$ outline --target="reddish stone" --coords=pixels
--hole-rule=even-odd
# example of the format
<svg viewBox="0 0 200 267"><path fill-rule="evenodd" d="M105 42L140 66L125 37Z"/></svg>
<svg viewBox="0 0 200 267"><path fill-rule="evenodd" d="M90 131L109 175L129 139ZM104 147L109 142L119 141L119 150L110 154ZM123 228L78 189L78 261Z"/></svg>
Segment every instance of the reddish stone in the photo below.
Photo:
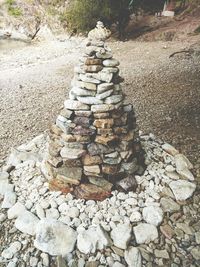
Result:
<svg viewBox="0 0 200 267"><path fill-rule="evenodd" d="M69 186L70 185L61 180L57 179L53 179L49 181L49 190L52 191L60 191L64 194L71 193L73 190L73 188Z"/></svg>
<svg viewBox="0 0 200 267"><path fill-rule="evenodd" d="M160 226L160 229L162 233L166 238L170 239L174 236L175 232L174 231L170 226L166 224L167 225Z"/></svg>
<svg viewBox="0 0 200 267"><path fill-rule="evenodd" d="M111 128L113 126L114 122L114 120L112 119L98 119L94 121L93 125L98 128Z"/></svg>
<svg viewBox="0 0 200 267"><path fill-rule="evenodd" d="M74 193L75 197L78 198L87 200L91 200L102 201L108 197L112 196L110 191L106 191L99 187L95 185L91 184L81 184L75 188Z"/></svg>
<svg viewBox="0 0 200 267"><path fill-rule="evenodd" d="M86 117L78 117L78 116L74 118L74 122L75 124L83 126L88 127L91 125L92 121L90 118Z"/></svg>

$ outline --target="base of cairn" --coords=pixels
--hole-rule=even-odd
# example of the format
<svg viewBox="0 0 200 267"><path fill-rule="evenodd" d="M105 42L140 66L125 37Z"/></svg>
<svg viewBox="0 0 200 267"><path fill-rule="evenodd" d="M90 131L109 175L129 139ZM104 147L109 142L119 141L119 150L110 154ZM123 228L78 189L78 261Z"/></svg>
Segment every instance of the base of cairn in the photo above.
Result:
<svg viewBox="0 0 200 267"><path fill-rule="evenodd" d="M50 140L48 154L46 162L47 173L50 180L49 185L51 190L59 190L65 193L71 192L78 198L98 200L102 200L109 196L114 188L127 191L135 189L136 183L134 178L135 174L141 174L144 170L143 155L139 139L138 130L136 124L136 120L132 105L125 103L125 96L122 91L121 83L124 79L119 76L119 64L118 60L114 59L110 49L105 45L104 41L109 35L109 31L105 29L102 23L98 22L96 28L89 33L89 39L83 56L80 60L78 67L75 67L75 73L72 81L68 99L64 102L64 107L57 119L55 124L51 127L49 135Z"/></svg>

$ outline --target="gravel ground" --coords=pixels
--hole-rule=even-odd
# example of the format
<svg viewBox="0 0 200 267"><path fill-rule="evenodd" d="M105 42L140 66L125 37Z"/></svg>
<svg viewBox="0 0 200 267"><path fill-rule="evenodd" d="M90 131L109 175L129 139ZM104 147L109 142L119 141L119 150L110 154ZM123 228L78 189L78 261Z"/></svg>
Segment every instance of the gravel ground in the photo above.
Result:
<svg viewBox="0 0 200 267"><path fill-rule="evenodd" d="M169 54L189 46L190 42L141 42L129 41L127 42L113 42L109 44L117 58L121 63L121 75L125 78L124 89L129 101L133 103L137 114L139 126L143 133L151 132L173 144L191 159L195 164L200 163L199 154L200 144L200 57L196 54L189 56L182 54L169 58ZM81 39L73 39L69 41L61 42L57 41L29 46L25 46L15 49L10 49L4 45L0 52L0 96L0 159L8 155L12 146L16 146L45 131L54 119L67 94L71 79L73 75L73 66L77 64L82 48Z"/></svg>

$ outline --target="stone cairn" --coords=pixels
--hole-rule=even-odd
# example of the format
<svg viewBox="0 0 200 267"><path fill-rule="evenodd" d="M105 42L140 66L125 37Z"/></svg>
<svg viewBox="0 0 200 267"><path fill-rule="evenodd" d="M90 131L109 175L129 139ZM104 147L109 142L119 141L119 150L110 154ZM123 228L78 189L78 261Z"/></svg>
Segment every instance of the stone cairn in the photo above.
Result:
<svg viewBox="0 0 200 267"><path fill-rule="evenodd" d="M102 200L111 195L111 190L115 189L128 191L133 190L136 186L134 175L142 173L144 169L143 160L143 154L139 140L139 136L134 112L131 104L125 104L125 98L120 83L124 81L119 75L119 62L113 56L110 49L106 47L105 41L110 35L110 31L105 28L102 22L98 22L96 28L89 32L85 53L81 59L78 67L75 67L74 74L68 99L64 103L64 108L56 119L56 123L51 127L49 135L50 141L49 140L48 156L46 160L46 166L49 180L49 186L50 190L59 190L65 193L71 192L78 198L98 200Z"/></svg>

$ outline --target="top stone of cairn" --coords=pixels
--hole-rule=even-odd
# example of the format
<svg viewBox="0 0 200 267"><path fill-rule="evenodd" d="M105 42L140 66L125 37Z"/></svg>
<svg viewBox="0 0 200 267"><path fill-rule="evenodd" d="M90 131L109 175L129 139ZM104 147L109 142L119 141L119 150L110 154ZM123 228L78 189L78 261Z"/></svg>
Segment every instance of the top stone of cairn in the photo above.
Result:
<svg viewBox="0 0 200 267"><path fill-rule="evenodd" d="M140 173L143 169L143 160L138 131L135 116L132 105L125 103L125 96L122 91L121 83L123 80L119 74L119 61L113 58L111 50L105 45L104 41L110 36L111 32L105 28L102 22L98 22L96 28L89 32L85 52L79 61L79 65L74 70L74 75L69 92L69 98L64 102L64 106L56 120L56 123L50 128L49 139L50 139L47 158L45 164L46 168L45 170L46 176L49 180L49 186L51 190L59 190L65 193L71 192L78 198L98 200L102 200L110 196L113 189L117 189L126 191L134 189L136 185L134 175Z"/></svg>

